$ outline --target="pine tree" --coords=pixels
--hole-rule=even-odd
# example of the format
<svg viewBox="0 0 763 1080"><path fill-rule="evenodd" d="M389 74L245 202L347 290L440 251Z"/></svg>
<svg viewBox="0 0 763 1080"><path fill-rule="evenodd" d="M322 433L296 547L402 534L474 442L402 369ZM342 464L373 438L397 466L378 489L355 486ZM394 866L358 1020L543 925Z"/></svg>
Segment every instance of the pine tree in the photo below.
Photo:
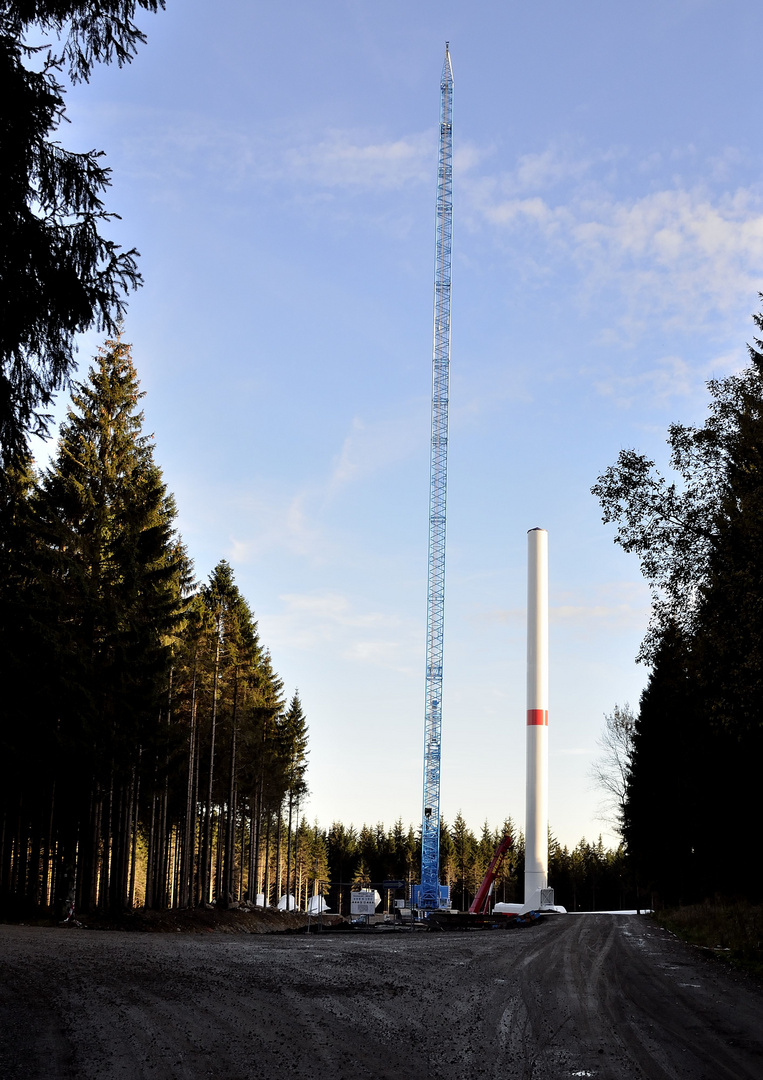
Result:
<svg viewBox="0 0 763 1080"><path fill-rule="evenodd" d="M304 842L302 858L304 869L304 894L305 900L304 907L307 911L310 896L325 896L328 892L331 882L331 873L328 856L328 850L326 840L317 823L310 827L306 827L303 832Z"/></svg>
<svg viewBox="0 0 763 1080"><path fill-rule="evenodd" d="M195 654L201 658L198 679L205 700L198 716L200 743L197 768L201 770L203 813L199 878L199 897L207 903L213 893L223 906L243 894L243 880L247 880L247 892L253 895L257 861L256 838L259 834L261 784L265 780L279 788L283 766L279 759L279 776L275 777L271 764L273 735L267 730L274 725L282 707L279 681L272 671L268 654L262 649L252 611L236 585L230 565L223 559L216 567L199 597L202 627L200 645ZM242 832L244 818L248 818L249 858L245 867Z"/></svg>
<svg viewBox="0 0 763 1080"><path fill-rule="evenodd" d="M472 888L475 893L479 887L501 839L490 827L489 823L486 819L483 824L479 839L475 845L474 860L472 871Z"/></svg>

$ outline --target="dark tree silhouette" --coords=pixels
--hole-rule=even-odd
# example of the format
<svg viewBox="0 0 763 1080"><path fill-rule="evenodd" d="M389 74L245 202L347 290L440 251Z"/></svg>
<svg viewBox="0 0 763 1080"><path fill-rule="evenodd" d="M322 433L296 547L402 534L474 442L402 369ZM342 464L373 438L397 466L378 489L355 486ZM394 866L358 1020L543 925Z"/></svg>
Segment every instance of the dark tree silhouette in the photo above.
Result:
<svg viewBox="0 0 763 1080"><path fill-rule="evenodd" d="M98 151L75 152L64 148L56 137L65 115L63 77L87 81L94 65L116 61L120 66L130 61L144 37L133 21L137 7L156 12L165 0L1 0L0 5L0 453L4 465L23 456L28 433L45 434L49 419L47 412L56 391L67 384L74 367L75 335L95 325L113 334L124 311L126 293L140 284L134 250L122 251L103 231L112 216L102 201L111 176ZM32 32L50 37L49 48L30 47L25 43Z"/></svg>

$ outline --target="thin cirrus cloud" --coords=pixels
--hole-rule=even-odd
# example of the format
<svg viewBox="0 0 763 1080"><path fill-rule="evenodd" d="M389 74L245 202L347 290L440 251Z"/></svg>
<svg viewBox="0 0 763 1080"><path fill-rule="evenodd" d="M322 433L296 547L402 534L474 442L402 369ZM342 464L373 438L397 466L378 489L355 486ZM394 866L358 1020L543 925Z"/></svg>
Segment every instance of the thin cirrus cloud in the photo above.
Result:
<svg viewBox="0 0 763 1080"><path fill-rule="evenodd" d="M375 613L366 612L359 614L354 611L348 597L334 591L324 590L307 593L287 593L279 596L281 611L267 615L269 639L274 646L287 646L311 650L324 648L329 644L334 645L338 638L346 637L349 631L355 634L361 631L378 631L381 616Z"/></svg>
<svg viewBox="0 0 763 1080"><path fill-rule="evenodd" d="M626 603L614 605L599 604L595 605L561 605L551 606L549 610L549 620L551 624L566 626L582 627L586 625L605 625L612 628L637 627L645 625L645 620L649 608L635 607Z"/></svg>
<svg viewBox="0 0 763 1080"><path fill-rule="evenodd" d="M225 127L205 116L185 113L169 114L143 109L124 109L114 106L82 108L93 123L118 121L122 134L120 167L133 177L180 186L198 182L203 175L223 190L236 190L251 185L277 185L306 192L343 190L346 194L387 191L420 186L432 187L437 155L437 134L435 128L386 138L370 132L327 127L317 141L294 126L271 126L249 129L235 125ZM455 169L462 174L473 171L493 150L465 142L455 153Z"/></svg>
<svg viewBox="0 0 763 1080"><path fill-rule="evenodd" d="M567 592L552 599L549 608L549 622L561 628L594 629L603 627L625 629L645 627L650 609L648 590L643 582L612 582L598 586L595 590L594 602L581 602L575 594ZM489 624L524 624L526 617L526 609L522 607L509 609L497 608L477 613L470 618L475 622Z"/></svg>
<svg viewBox="0 0 763 1080"><path fill-rule="evenodd" d="M408 672L415 627L398 614L368 609L366 602L354 603L347 595L329 590L319 590L314 592L283 594L279 596L281 611L267 615L268 639L274 647L289 647L319 653L328 649L332 656L340 656L345 660Z"/></svg>
<svg viewBox="0 0 763 1080"><path fill-rule="evenodd" d="M681 356L686 343L672 340L661 345L662 358L637 374L612 359L650 334L702 335L721 354L730 348L757 302L763 264L763 192L757 182L730 186L728 163L740 157L729 147L720 159L697 160L696 153L644 154L637 160L625 147L597 148L555 143L536 153L518 155L508 169L497 169L498 148L465 142L456 155L455 170L459 220L458 258L479 263L485 259L484 240L492 247L498 288L505 274L546 289L560 277L577 316L597 322L588 374L594 390L624 408L648 395L661 403L697 392L708 356ZM258 189L272 210L315 216L316 199L326 207L325 221L350 220L398 239L408 237L411 223L403 194L433 186L436 136L434 129L385 137L363 130L326 128L317 136L296 126L222 127L195 115L142 114L125 118L124 154L133 174L150 178L150 198L182 205L185 187L202 177L240 204L242 190ZM351 476L367 435L354 431L340 454L330 486L332 492Z"/></svg>
<svg viewBox="0 0 763 1080"><path fill-rule="evenodd" d="M296 182L304 181L329 187L395 189L411 184L430 183L435 142L433 132L426 132L385 141L379 140L367 141L352 132L332 130L317 144L287 149L281 158L282 175Z"/></svg>
<svg viewBox="0 0 763 1080"><path fill-rule="evenodd" d="M612 372L603 377L596 378L594 384L596 391L601 395L610 399L620 408L629 408L646 395L654 403L665 405L677 398L706 398L705 384L697 381L698 374L705 380L715 377L721 377L741 368L746 361L746 356L740 349L732 352L714 356L698 369L682 357L672 355L660 358L654 366L646 370L626 375Z"/></svg>
<svg viewBox="0 0 763 1080"><path fill-rule="evenodd" d="M249 563L269 552L284 551L314 563L327 563L341 557L340 542L325 515L331 504L347 490L395 467L408 459L424 446L421 435L425 428L427 403L408 402L399 414L373 421L355 417L334 461L327 461L324 476L289 492L274 488L272 484L250 481L247 494L231 496L227 515L234 525L225 556L235 564ZM187 513L194 517L193 492L188 492ZM204 511L200 506L196 511L201 515Z"/></svg>
<svg viewBox="0 0 763 1080"><path fill-rule="evenodd" d="M575 264L579 296L589 304L612 290L624 301L619 321L621 333L633 340L656 314L666 325L681 329L731 314L758 288L763 257L763 196L757 186L723 189L724 178L712 160L692 185L671 177L664 188L626 196L618 194L639 164L629 162L626 149L617 147L584 154L553 146L539 153L521 155L513 169L498 175L485 170L496 150L466 143L456 158L455 172L465 220L470 232L486 226L495 232L528 238L534 265L541 275L554 272L562 261ZM262 176L350 191L387 190L431 183L435 139L430 131L388 140L371 140L362 133L333 130L317 143L276 149L265 155Z"/></svg>
<svg viewBox="0 0 763 1080"><path fill-rule="evenodd" d="M126 111L120 123L126 130L121 141L122 167L129 167L132 174L175 181L197 181L204 173L226 189L236 189L251 183L273 183L329 189L396 189L413 184L432 183L432 161L436 156L436 132L432 130L385 139L361 132L329 128L315 141L293 127L287 130L266 127L250 129L234 125L223 127L209 118L194 114L158 115L147 110ZM115 120L113 106L105 119ZM90 109L93 119L97 118L97 109Z"/></svg>
<svg viewBox="0 0 763 1080"><path fill-rule="evenodd" d="M537 153L519 155L510 169L492 173L485 165L496 157L496 147L464 142L455 155L455 171L463 223L473 230L484 225L506 232L531 228L539 239L554 243L591 270L629 264L680 272L677 289L687 293L698 284L703 298L723 308L731 304L759 264L763 240L763 198L757 186L724 189L727 178L715 159L695 165L692 185L666 170L663 190L655 190L658 170L649 165L643 183L654 190L624 197L616 195L652 158L632 161L624 147L587 150L554 144ZM224 189L273 182L295 188L376 192L433 184L437 132L433 129L386 138L361 130L326 128L317 140L298 128L275 125L248 128L236 124L225 127L203 115L111 106L81 106L82 117L92 124L118 125L122 132L120 168L156 181L196 181L205 173ZM664 171L671 165L657 158Z"/></svg>
<svg viewBox="0 0 763 1080"><path fill-rule="evenodd" d="M334 495L350 484L361 480L410 458L422 444L421 432L426 430L427 409L428 403L421 402L418 410L408 407L398 415L372 421L357 417L353 419L350 429L335 460L327 488L327 495Z"/></svg>
<svg viewBox="0 0 763 1080"><path fill-rule="evenodd" d="M763 196L756 185L728 190L715 161L696 165L693 184L665 173L663 188L655 191L659 169L651 164L645 175L623 148L588 151L553 145L538 153L520 155L511 169L492 173L487 166L496 156L495 148L465 143L456 156L455 172L461 219L467 232L460 245L468 257L468 235L488 229L493 237L511 239L509 258L541 277L574 267L578 300L590 305L612 291L624 301L617 322L621 334L633 340L654 316L679 329L737 311L741 299L756 293L763 261ZM196 115L161 117L141 114L130 131L130 116L122 145L125 165L153 181L153 197L160 197L164 185L181 187L205 174L222 190L278 185L281 199L311 205L317 193L354 195L391 193L432 184L437 137L434 129L385 138L358 130L326 129L317 141L299 130L222 128ZM639 174L648 192L623 194ZM387 230L387 218L375 212L368 218Z"/></svg>
<svg viewBox="0 0 763 1080"><path fill-rule="evenodd" d="M333 129L327 132L320 142L276 151L273 160L273 173L294 182L306 181L310 184L361 190L397 189L415 185L433 186L437 153L436 131L432 129L387 140L370 137L362 132ZM493 154L495 148L465 142L454 151L454 173L464 175L477 169L481 162Z"/></svg>
<svg viewBox="0 0 763 1080"><path fill-rule="evenodd" d="M244 497L232 499L227 516L235 520L234 531L230 538L226 557L236 564L249 563L271 551L286 551L293 555L309 559L312 563L329 561L336 554L334 543L322 525L314 508L315 497L311 490L304 488L292 494L276 493L270 490L250 490Z"/></svg>
<svg viewBox="0 0 763 1080"><path fill-rule="evenodd" d="M586 626L632 627L645 626L649 607L635 607L627 603L613 605L599 604L589 605L581 604L549 605L549 620L552 625L556 625L582 628ZM471 617L471 621L483 624L506 624L515 623L523 625L526 619L526 608L514 608L512 609L494 609L479 613Z"/></svg>

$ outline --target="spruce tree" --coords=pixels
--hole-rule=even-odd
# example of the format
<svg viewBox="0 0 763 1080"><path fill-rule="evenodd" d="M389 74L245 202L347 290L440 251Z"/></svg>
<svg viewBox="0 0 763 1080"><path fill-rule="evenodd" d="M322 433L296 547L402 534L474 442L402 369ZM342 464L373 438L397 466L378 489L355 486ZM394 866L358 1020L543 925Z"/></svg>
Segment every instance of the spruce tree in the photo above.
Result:
<svg viewBox="0 0 763 1080"><path fill-rule="evenodd" d="M93 325L112 333L124 309L124 294L140 283L134 250L124 252L103 234L111 215L102 202L111 179L98 151L75 152L64 148L55 135L66 115L61 71L67 70L71 81L87 81L95 64L115 61L121 66L130 61L145 38L133 21L137 8L157 12L165 0L4 0L0 7L0 459L5 465L23 456L28 432L46 432L49 417L45 412L56 390L67 385L74 366L75 335ZM28 47L27 40L41 37L51 45L46 50Z"/></svg>
<svg viewBox="0 0 763 1080"><path fill-rule="evenodd" d="M307 794L308 790L305 778L307 767L307 747L308 743L307 726L298 692L295 691L288 709L284 715L280 725L280 735L284 753L288 762L286 795L288 803L287 832L286 883L287 909L290 905L290 890L292 839L292 829L294 809Z"/></svg>
<svg viewBox="0 0 763 1080"><path fill-rule="evenodd" d="M460 910L467 910L474 894L474 866L477 843L476 839L459 810L455 818L451 831L453 843L453 861L455 870L454 891L456 897L460 902Z"/></svg>
<svg viewBox="0 0 763 1080"><path fill-rule="evenodd" d="M44 475L33 508L41 544L38 604L49 632L48 654L58 687L57 750L59 761L58 807L61 815L62 860L70 867L73 846L78 850L78 903L84 909L95 903L121 905L127 896L128 826L135 829L135 808L128 807L142 751L156 754L158 735L156 719L167 685L171 638L181 616L187 560L174 532L175 506L155 462L150 436L143 435L139 385L129 346L119 335L102 348L87 380L76 386L66 422L62 425L57 456Z"/></svg>
<svg viewBox="0 0 763 1080"><path fill-rule="evenodd" d="M50 848L49 822L55 783L55 727L50 704L52 693L49 666L44 653L39 614L34 605L37 588L37 539L29 505L35 479L30 459L5 469L0 476L0 676L7 691L0 715L0 814L3 824L0 846L0 901L5 911L18 911L37 904L40 894L47 895L47 862L40 877L40 846Z"/></svg>
<svg viewBox="0 0 763 1080"><path fill-rule="evenodd" d="M336 908L340 914L346 913L348 901L347 902L342 887L350 882L357 855L357 834L355 829L352 825L346 826L341 822L334 821L328 831L327 836L327 848L331 877L338 885Z"/></svg>

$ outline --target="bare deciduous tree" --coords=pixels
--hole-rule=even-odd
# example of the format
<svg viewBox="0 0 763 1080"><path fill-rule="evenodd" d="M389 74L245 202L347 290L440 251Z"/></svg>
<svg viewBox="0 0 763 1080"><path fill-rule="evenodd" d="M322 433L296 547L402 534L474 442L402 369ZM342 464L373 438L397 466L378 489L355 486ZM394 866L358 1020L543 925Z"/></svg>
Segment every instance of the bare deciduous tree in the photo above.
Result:
<svg viewBox="0 0 763 1080"><path fill-rule="evenodd" d="M636 719L629 704L625 703L622 707L615 703L612 714L605 714L605 728L597 743L602 753L591 766L590 777L605 795L600 810L601 817L615 828L618 833L622 835L622 830L628 775L633 747Z"/></svg>

